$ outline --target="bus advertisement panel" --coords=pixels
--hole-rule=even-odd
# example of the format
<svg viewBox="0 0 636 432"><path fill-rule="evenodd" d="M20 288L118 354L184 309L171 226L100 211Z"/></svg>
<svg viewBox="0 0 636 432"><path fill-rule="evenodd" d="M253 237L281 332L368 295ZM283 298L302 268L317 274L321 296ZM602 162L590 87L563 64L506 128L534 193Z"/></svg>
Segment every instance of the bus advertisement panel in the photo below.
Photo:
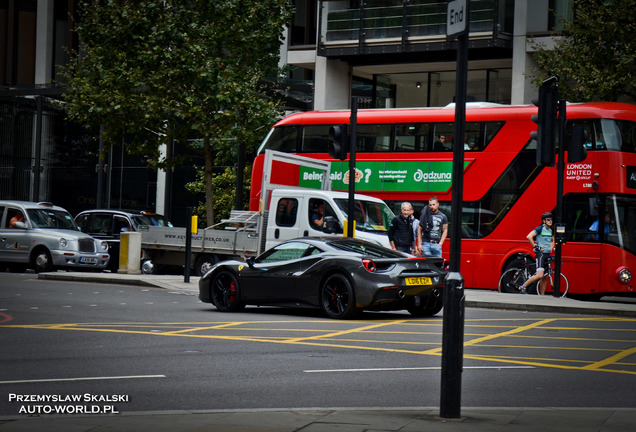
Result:
<svg viewBox="0 0 636 432"><path fill-rule="evenodd" d="M525 235L541 224L541 214L547 211L555 212L556 201L557 171L555 167L536 166L536 143L529 135L538 126L530 119L537 111L536 106L507 106L481 103L467 105L464 144L464 187L463 191L461 271L468 288L496 289L502 272L518 263L518 253L533 255ZM356 183L356 191L383 199L397 213L402 201L410 201L418 214L432 196L440 200L440 208L451 220L453 141L454 107L444 108L358 110L356 142L356 169L353 177L348 171L348 161L333 160L327 152L329 129L333 125L349 123L350 111L309 112L291 115L275 124L261 145L253 166L250 209L257 210L261 191L264 153L266 149L298 154L331 162L330 176L332 189L346 191L351 177ZM569 294L593 297L609 294L633 294L631 274L636 268L636 105L621 103L588 103L567 105L568 126L582 126L588 132L587 157L583 162L565 163L563 211L567 242L562 247L562 272L569 278ZM443 245L443 256L448 258L450 242ZM303 172L307 179L316 178L309 172ZM290 172L276 174L294 176L299 174Z"/></svg>

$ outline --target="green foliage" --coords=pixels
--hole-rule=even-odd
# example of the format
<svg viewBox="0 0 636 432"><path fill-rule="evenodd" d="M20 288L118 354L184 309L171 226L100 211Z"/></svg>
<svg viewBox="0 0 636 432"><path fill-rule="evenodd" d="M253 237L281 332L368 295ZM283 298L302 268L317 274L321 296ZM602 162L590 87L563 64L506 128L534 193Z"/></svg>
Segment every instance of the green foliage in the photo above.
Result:
<svg viewBox="0 0 636 432"><path fill-rule="evenodd" d="M563 38L558 40L553 50L535 44L536 53L534 57L541 71L537 71L535 80L538 84L548 76L557 75L561 78L559 89L561 96L570 101L577 102L600 100L601 101L636 100L636 90L634 86L636 75L636 4L634 0L607 0L601 1L573 0L574 21L564 23Z"/></svg>
<svg viewBox="0 0 636 432"><path fill-rule="evenodd" d="M215 198L214 203L214 213L217 221L224 218L228 218L232 209L234 209L236 190L236 170L231 167L227 167L222 173L213 175L211 180ZM199 170L196 181L186 184L186 189L193 194L202 194L205 190L204 170ZM243 173L243 189L244 205L246 210L249 200L250 185L251 173L251 167L246 167ZM193 215L197 215L199 220L199 227L205 227L212 225L207 223L206 211L206 207L205 203L199 203L193 210Z"/></svg>
<svg viewBox="0 0 636 432"><path fill-rule="evenodd" d="M171 139L176 139L204 158L208 183L217 157L231 154L239 141L245 145L248 153L253 153L258 143L279 115L278 102L267 98L261 84L263 77L278 75L278 58L285 24L289 23L291 10L288 0L79 0L79 19L75 26L80 42L80 51L76 52L63 72L65 83L65 107L70 118L89 126L105 125L104 138L107 144L118 144L125 135L130 153L145 155L152 167L166 167L185 162L181 159L165 160L160 158L159 146ZM206 187L206 201L214 201L211 189ZM215 219L209 202L208 219Z"/></svg>

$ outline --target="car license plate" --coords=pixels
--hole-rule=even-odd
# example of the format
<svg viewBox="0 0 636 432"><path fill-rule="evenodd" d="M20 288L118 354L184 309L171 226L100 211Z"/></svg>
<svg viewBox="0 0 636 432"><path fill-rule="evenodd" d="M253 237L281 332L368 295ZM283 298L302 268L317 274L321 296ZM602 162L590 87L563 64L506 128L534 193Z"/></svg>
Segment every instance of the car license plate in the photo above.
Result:
<svg viewBox="0 0 636 432"><path fill-rule="evenodd" d="M406 285L431 285L432 281L430 277L412 277L404 279L406 280Z"/></svg>
<svg viewBox="0 0 636 432"><path fill-rule="evenodd" d="M80 257L79 260L80 263L89 264L96 264L97 262L97 258L89 257Z"/></svg>

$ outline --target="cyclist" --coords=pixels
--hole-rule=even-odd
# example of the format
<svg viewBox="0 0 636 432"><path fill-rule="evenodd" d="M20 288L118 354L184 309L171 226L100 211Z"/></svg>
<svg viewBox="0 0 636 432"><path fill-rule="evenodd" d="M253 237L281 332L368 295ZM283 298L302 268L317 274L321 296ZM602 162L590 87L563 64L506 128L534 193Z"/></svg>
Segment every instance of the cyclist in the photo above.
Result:
<svg viewBox="0 0 636 432"><path fill-rule="evenodd" d="M541 216L542 224L530 232L527 237L535 253L536 265L536 273L532 276L523 284L518 287L519 291L524 294L527 292L527 288L539 280L539 294L544 296L548 278L544 278L546 261L555 247L555 240L554 233L552 228L553 224L553 216L551 212L546 212Z"/></svg>

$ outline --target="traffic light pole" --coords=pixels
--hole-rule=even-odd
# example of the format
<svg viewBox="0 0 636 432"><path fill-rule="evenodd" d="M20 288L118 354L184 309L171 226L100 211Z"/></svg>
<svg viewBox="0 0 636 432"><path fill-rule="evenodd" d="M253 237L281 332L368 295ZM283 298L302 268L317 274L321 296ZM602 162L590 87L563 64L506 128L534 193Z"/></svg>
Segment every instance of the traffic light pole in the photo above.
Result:
<svg viewBox="0 0 636 432"><path fill-rule="evenodd" d="M556 241L555 248L555 270L553 290L553 295L560 298L560 288L561 260L562 252L561 247L564 240L563 237L559 231L564 227L563 222L563 198L564 182L565 160L566 130L567 117L566 114L566 100L560 99L558 103L559 129L559 139L557 169L557 189L556 220L553 226Z"/></svg>
<svg viewBox="0 0 636 432"><path fill-rule="evenodd" d="M356 143L357 110L357 97L353 95L351 103L350 129L349 136L350 141L349 162L349 184L348 207L347 236L353 238L355 235L355 229L354 225L355 221L354 214L355 186Z"/></svg>

